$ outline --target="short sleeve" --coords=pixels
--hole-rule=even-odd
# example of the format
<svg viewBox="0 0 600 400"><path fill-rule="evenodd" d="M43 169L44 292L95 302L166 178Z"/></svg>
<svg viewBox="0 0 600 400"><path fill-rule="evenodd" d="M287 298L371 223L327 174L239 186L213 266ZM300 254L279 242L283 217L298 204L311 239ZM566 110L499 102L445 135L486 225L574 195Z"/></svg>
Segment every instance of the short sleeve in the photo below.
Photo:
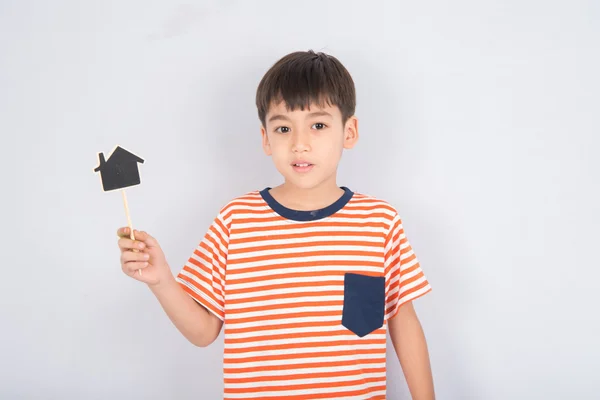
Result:
<svg viewBox="0 0 600 400"><path fill-rule="evenodd" d="M224 321L225 315L224 293L229 235L229 230L223 219L222 214L219 214L212 223L206 233L176 277L177 281L190 296L220 319Z"/></svg>
<svg viewBox="0 0 600 400"><path fill-rule="evenodd" d="M396 213L391 224L389 232L386 238L385 249L386 302L386 320L393 318L402 304L415 299L431 291L431 286L420 266L419 261L410 244L405 233L402 221Z"/></svg>

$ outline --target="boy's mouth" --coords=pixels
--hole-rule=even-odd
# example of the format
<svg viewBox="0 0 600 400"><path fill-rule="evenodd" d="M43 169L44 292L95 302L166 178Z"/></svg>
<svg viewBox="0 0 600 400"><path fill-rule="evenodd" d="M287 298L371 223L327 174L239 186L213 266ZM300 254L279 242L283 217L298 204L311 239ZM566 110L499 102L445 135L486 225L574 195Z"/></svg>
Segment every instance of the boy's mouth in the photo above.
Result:
<svg viewBox="0 0 600 400"><path fill-rule="evenodd" d="M311 170L314 164L301 160L300 161L294 162L291 164L294 170L298 172L307 172Z"/></svg>

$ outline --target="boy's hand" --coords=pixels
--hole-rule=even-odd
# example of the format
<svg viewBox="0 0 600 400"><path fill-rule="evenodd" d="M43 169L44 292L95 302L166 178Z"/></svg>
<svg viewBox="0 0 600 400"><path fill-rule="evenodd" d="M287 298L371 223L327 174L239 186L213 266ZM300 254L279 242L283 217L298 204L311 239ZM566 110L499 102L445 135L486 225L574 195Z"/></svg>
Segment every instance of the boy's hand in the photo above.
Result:
<svg viewBox="0 0 600 400"><path fill-rule="evenodd" d="M130 229L127 227L118 228L117 234L119 238L118 244L121 252L120 260L122 269L125 274L137 280L152 286L165 282L174 277L168 265L164 254L157 241L151 236L145 232L134 230L135 241L130 239ZM141 268L142 274L137 273Z"/></svg>

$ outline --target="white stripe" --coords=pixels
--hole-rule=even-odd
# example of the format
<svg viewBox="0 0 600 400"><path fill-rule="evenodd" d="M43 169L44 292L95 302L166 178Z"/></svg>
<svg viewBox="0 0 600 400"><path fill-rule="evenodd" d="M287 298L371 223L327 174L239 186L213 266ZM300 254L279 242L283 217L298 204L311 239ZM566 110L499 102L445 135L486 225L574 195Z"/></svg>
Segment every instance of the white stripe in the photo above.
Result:
<svg viewBox="0 0 600 400"><path fill-rule="evenodd" d="M226 248L229 237L228 233L222 230L221 225L214 220L211 225L217 232L220 236L214 233L212 229L208 229L206 233L211 236L222 250L227 250L223 247L225 246ZM219 222L225 226L227 226L222 219L218 218L218 222Z"/></svg>
<svg viewBox="0 0 600 400"><path fill-rule="evenodd" d="M406 273L405 270L410 268L419 262L417 260L416 258L406 265L402 265L400 270L401 274L397 274L390 278L392 271L390 271L390 276L388 276L388 283L390 286L394 284L400 280L400 284L414 277L422 272L421 268L415 268L413 271Z"/></svg>
<svg viewBox="0 0 600 400"><path fill-rule="evenodd" d="M284 299L278 298L267 300L256 300L251 302L247 302L232 304L231 303L227 304L227 310L230 312L240 312L245 309L256 307L268 307L274 305L284 305L286 306L295 304L306 302L316 302L339 301L343 301L343 294L338 295L326 296L314 295L310 297L305 296L301 297L289 298ZM303 295L307 293L307 291L302 291ZM314 293L318 293L318 291L313 291ZM229 295L226 299L230 299Z"/></svg>
<svg viewBox="0 0 600 400"><path fill-rule="evenodd" d="M358 224L355 226L333 227L326 224L311 227L300 225L294 229L276 229L278 225L273 225L273 228L269 230L258 230L246 232L235 232L231 234L232 239L242 239L260 237L265 237L266 240L269 236L275 237L282 235L307 234L314 236L320 232L324 232L339 231L339 235L334 236L340 238L345 237L344 232L358 232L363 233L366 231L381 234L385 234L386 230L383 228L367 227L361 224L360 221L354 221ZM262 228L270 226L269 224L262 223L258 224L248 224L248 228L254 229L257 228ZM348 235L348 237L357 237L354 235Z"/></svg>
<svg viewBox="0 0 600 400"><path fill-rule="evenodd" d="M239 289L254 288L257 292L261 287L276 284L286 285L285 284L293 286L295 284L311 282L315 282L334 281L342 285L344 278L343 274L334 275L325 275L325 272L318 271L320 275L316 276L314 275L305 277L283 278L279 277L279 278L269 280L267 275L264 278L257 282L238 284L230 282L227 283L228 292L231 293ZM286 274L290 274L292 273L286 270ZM303 273L307 271L299 271ZM328 274L332 271L327 271Z"/></svg>
<svg viewBox="0 0 600 400"><path fill-rule="evenodd" d="M399 306L415 299L427 292L431 289L431 286L428 284L422 288L407 295L402 298L398 298L394 303L390 304L386 305L386 308L390 307L390 305L394 306L391 312L386 314L386 319L388 319L390 315L394 314L396 310Z"/></svg>
<svg viewBox="0 0 600 400"><path fill-rule="evenodd" d="M214 308L222 312L223 308L212 299L207 297L204 292L201 291L187 281L184 280L178 277L176 277L176 281L184 285L194 292L195 294L214 306ZM189 276L186 271L182 271L181 274L184 275ZM202 286L206 287L207 286L202 283L201 282ZM220 296L216 295L214 295L218 298ZM194 280L197 282L196 278Z"/></svg>
<svg viewBox="0 0 600 400"><path fill-rule="evenodd" d="M352 376L318 377L317 373L312 378L301 379L297 379L282 381L274 381L262 380L251 382L246 382L237 384L235 383L228 383L226 388L231 389L243 388L250 387L248 388L264 387L266 391L271 387L280 387L282 386L287 387L291 385L298 385L319 383L325 385L332 383L342 382L350 380L356 380L372 378L385 380L386 374L385 372L379 372L377 373L365 373Z"/></svg>
<svg viewBox="0 0 600 400"><path fill-rule="evenodd" d="M387 221L391 221L395 217L395 213L387 208L372 204L355 204L353 205L349 204L337 213L330 216L326 221L322 220L316 220L316 222L323 222L327 223L334 221L342 215L346 215L370 217L372 220L383 218ZM238 205L230 209L236 211L236 219L240 220L247 219L254 219L267 218L275 216L279 216L276 212L272 211L269 206L264 203L261 204L252 202L252 206L246 206ZM384 214L389 217L373 216L375 214ZM284 221L283 217L279 217L282 218L278 223L283 223ZM295 221L299 223L312 221ZM371 209L361 209L368 206Z"/></svg>
<svg viewBox="0 0 600 400"><path fill-rule="evenodd" d="M180 271L180 275L185 276L189 278L193 281L199 286L203 287L205 289L210 292L214 291L213 290L212 286L209 286L204 280L200 280L194 275L185 270ZM204 293L200 291L197 287L191 284L186 280L184 280L180 278L180 282L184 284L194 291L195 292L204 296ZM194 268L194 265L190 265L191 268Z"/></svg>
<svg viewBox="0 0 600 400"><path fill-rule="evenodd" d="M387 297L389 298L393 298L396 293L399 292L401 296L408 291L415 287L420 285L427 280L425 276L423 276L419 279L414 281L407 284L403 284L399 286L401 287L396 287L388 293Z"/></svg>
<svg viewBox="0 0 600 400"><path fill-rule="evenodd" d="M422 288L417 290L412 293L405 295L404 294L407 290L413 287L417 286L421 284L426 280L422 279L416 282L416 283L405 290L401 290L400 295L400 297L403 297L402 301L406 301L417 297L421 294L425 292L430 288L429 284L426 285Z"/></svg>
<svg viewBox="0 0 600 400"><path fill-rule="evenodd" d="M318 280L325 272L334 271L339 271L341 272L359 269L365 273L382 273L383 267L369 266L335 265L327 265L327 263L323 263L323 265L294 267L288 265L284 265L283 268L275 268L268 270L243 273L241 271L247 268L240 268L239 266L231 267L228 269L235 272L227 276L227 285L234 284L238 280L252 278L268 279L271 275L280 275L283 273L290 274L295 273L314 272ZM247 284L243 284L239 287L253 287L253 283L248 283Z"/></svg>
<svg viewBox="0 0 600 400"><path fill-rule="evenodd" d="M292 339L287 338L285 339L270 340L266 337L265 340L254 341L251 343L225 343L225 348L230 349L251 348L265 346L273 346L297 343L307 344L321 342L325 342L348 341L353 345L360 342L362 340L377 340L386 339L386 333L380 334L374 333L361 338L349 331L348 331L346 335L334 336L301 337L299 337Z"/></svg>
<svg viewBox="0 0 600 400"><path fill-rule="evenodd" d="M234 378L241 378L270 377L274 376L281 377L289 375L308 373L316 375L323 373L332 372L332 366L328 366L324 367L314 367L307 369L300 369L302 368L282 370L273 369L267 370L268 369L251 372L233 373L235 374L227 373L223 374L225 379ZM341 372L354 371L368 369L377 369L386 367L386 362L380 362L382 363L364 364L357 363L359 364L335 366L335 371Z"/></svg>
<svg viewBox="0 0 600 400"><path fill-rule="evenodd" d="M315 333L317 332L326 335L331 332L347 330L342 326L340 320L340 325L336 326L320 326L288 328L290 327L283 328L283 327L273 329L267 332L259 330L241 333L231 333L226 331L231 327L225 327L227 338L236 339L262 338L267 340L270 335L291 334Z"/></svg>
<svg viewBox="0 0 600 400"><path fill-rule="evenodd" d="M236 322L236 320L248 318L259 317L275 316L292 313L297 314L305 312L313 312L317 311L321 312L325 312L329 311L334 312L341 312L343 306L329 306L327 307L316 304L311 307L286 308L278 309L266 310L251 312L239 313L241 314L236 313L234 317L232 316L228 317L228 322L231 324ZM319 299L318 301L323 301Z"/></svg>
<svg viewBox="0 0 600 400"><path fill-rule="evenodd" d="M352 343L352 345L334 345L323 347L307 347L299 349L294 348L286 349L278 349L231 354L231 353L227 354L227 360L236 360L251 359L262 356L271 357L271 356L282 357L289 355L294 356L299 356L314 353L320 354L340 351L351 351L360 354L361 351L365 351L381 349L382 345L376 344L377 345ZM327 360L332 361L336 360L336 356L327 355ZM313 357L313 359L322 359L323 357L317 357Z"/></svg>
<svg viewBox="0 0 600 400"><path fill-rule="evenodd" d="M301 253L290 254L290 257L256 261L252 262L244 262L243 265L246 268L251 268L259 266L264 267L272 265L301 263L310 262L319 262L325 265L330 261L364 261L377 263L381 263L383 267L384 257L376 256L339 255L324 255L301 257L294 257L294 255L300 255ZM235 268L237 264L229 264L228 267Z"/></svg>
<svg viewBox="0 0 600 400"><path fill-rule="evenodd" d="M302 247L287 247L288 244L296 244L296 241L288 241L280 247L268 250L250 251L243 253L229 255L229 261L233 260L238 261L249 258L260 256L268 256L293 253L300 254L308 252L346 251L358 251L376 253L380 253L383 259L383 254L381 247L377 247L377 243L373 243L373 246L369 247L356 244L350 245L346 244L342 245L335 243L331 237L325 239L332 242L325 244L321 242L317 242L306 245ZM270 241L268 245L272 245Z"/></svg>
<svg viewBox="0 0 600 400"><path fill-rule="evenodd" d="M318 294L322 292L333 291L339 291L344 288L339 285L334 285L330 286L323 286L305 287L299 288L291 287L267 290L263 290L259 292L254 292L235 294L227 294L227 301L236 300L249 299L245 304L256 303L248 307L261 306L267 306L271 304L281 304L288 301L286 299L278 299L266 300L260 299L252 301L257 297L270 296L275 296L289 294L296 294L301 297L289 300L294 300L294 302L311 301L324 301L324 297L319 297ZM301 296L309 293L313 293L313 296ZM339 296L336 300L340 300Z"/></svg>
<svg viewBox="0 0 600 400"><path fill-rule="evenodd" d="M404 284L400 286L400 295L401 295L410 290L422 284L426 281L426 279L423 275L421 278L407 284Z"/></svg>
<svg viewBox="0 0 600 400"><path fill-rule="evenodd" d="M226 355L224 362L224 368L238 369L242 368L246 368L250 369L255 368L302 364L300 365L307 364L325 362L337 363L340 362L352 362L360 360L376 360L378 359L385 360L385 352L380 353L372 353L362 354L358 353L350 355L343 355L329 356L324 361L322 357L304 358L297 358L290 357L272 360L262 361L254 361L250 358L241 362L229 363Z"/></svg>
<svg viewBox="0 0 600 400"><path fill-rule="evenodd" d="M404 266L402 266L402 270L401 268L402 273L399 279L401 283L414 277L422 272L421 268L416 268L412 271L407 273L404 273L403 271L412 267L419 262L417 261L416 257L414 260Z"/></svg>
<svg viewBox="0 0 600 400"><path fill-rule="evenodd" d="M216 256L222 265L226 265L226 261L227 262L209 241L203 240L203 242L213 251L209 252L202 246L197 246L196 249L197 252L201 253L211 260ZM199 263L203 265L207 265L210 271L213 267L213 263L208 263L198 255L194 251L190 257ZM197 269L198 267L194 265L189 266ZM221 270L223 269L217 263L218 268Z"/></svg>
<svg viewBox="0 0 600 400"><path fill-rule="evenodd" d="M318 324L320 322L339 322L341 325L341 315L337 317L333 316L302 318L294 318L280 319L276 321L261 321L260 326L263 327L269 327L272 329L276 329L280 325L295 323L299 324L309 322L314 324ZM231 326L232 328L241 329L254 327L258 326L256 322L248 322L246 323L235 323L235 326Z"/></svg>
<svg viewBox="0 0 600 400"><path fill-rule="evenodd" d="M390 225L391 218L384 216L370 216L367 221L361 217L366 217L373 213L373 211L356 211L354 212L346 212L342 215L335 215L331 216L326 220L306 221L312 223L327 226L331 229L336 229L340 230L346 228L345 226L331 226L331 224L339 223L370 224L379 224ZM264 220L274 217L269 214L250 213L248 214L236 214L236 229L245 229L257 227L268 227L289 226L288 220L279 219L275 220ZM303 221L294 221L300 226Z"/></svg>
<svg viewBox="0 0 600 400"><path fill-rule="evenodd" d="M342 388L336 387L321 387L314 389L290 390L252 393L230 393L227 391L228 385L225 385L225 395L229 398L248 398L249 395L256 399L261 399L269 397L280 398L283 396L306 396L303 398L310 398L310 395L326 393L349 392L357 390L365 390L371 387L376 387L375 383L370 385L360 385L346 386ZM354 396L350 396L336 395L335 400L364 400L364 395ZM385 391L374 391L369 393L369 396L381 395L385 395ZM319 383L320 379L315 379L313 383Z"/></svg>
<svg viewBox="0 0 600 400"><path fill-rule="evenodd" d="M325 241L343 241L359 243L369 243L380 249L384 242L383 237L363 236L345 236L341 234L333 236L325 234L319 235L316 234L309 237L299 237L292 239L278 239L269 235L269 237L262 241L252 242L243 242L233 243L229 245L229 251L236 250L251 249L260 246L268 245L277 246L281 246L291 242L296 244L299 243L303 243L307 245L319 244Z"/></svg>

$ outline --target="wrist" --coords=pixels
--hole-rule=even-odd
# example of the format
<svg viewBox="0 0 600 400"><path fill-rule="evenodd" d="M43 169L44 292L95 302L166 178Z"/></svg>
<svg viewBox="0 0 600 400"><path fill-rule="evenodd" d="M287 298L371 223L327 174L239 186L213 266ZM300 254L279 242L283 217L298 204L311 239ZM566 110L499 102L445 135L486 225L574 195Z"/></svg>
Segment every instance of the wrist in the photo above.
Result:
<svg viewBox="0 0 600 400"><path fill-rule="evenodd" d="M164 268L168 271L155 282L147 283L148 287L153 291L157 292L158 291L163 291L177 284L175 277L171 272L169 267Z"/></svg>

